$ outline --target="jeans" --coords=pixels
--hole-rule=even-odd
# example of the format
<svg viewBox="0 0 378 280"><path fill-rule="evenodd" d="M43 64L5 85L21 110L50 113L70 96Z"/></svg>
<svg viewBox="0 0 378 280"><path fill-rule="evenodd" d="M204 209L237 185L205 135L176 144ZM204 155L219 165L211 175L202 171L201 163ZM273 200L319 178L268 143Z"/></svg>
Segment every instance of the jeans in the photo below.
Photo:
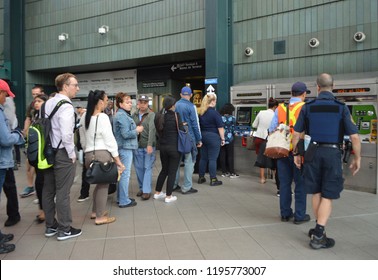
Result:
<svg viewBox="0 0 378 280"><path fill-rule="evenodd" d="M203 145L201 149L201 157L199 167L199 176L204 177L206 171L207 163L209 164L209 170L210 178L216 178L217 166L217 161L221 145L220 135L216 133L212 132L202 132L202 139Z"/></svg>
<svg viewBox="0 0 378 280"><path fill-rule="evenodd" d="M195 162L195 158L193 161L192 157L192 153L188 153L181 156L184 157L184 165L185 163L184 170L184 181L182 186L181 184L181 189L184 193L185 192L189 191L192 187L192 177L194 169ZM180 165L181 161L180 159L176 175L174 186L175 188L178 184L179 186L180 176Z"/></svg>
<svg viewBox="0 0 378 280"><path fill-rule="evenodd" d="M131 203L131 201L128 194L129 190L129 184L131 171L131 167L133 158L133 150L127 149L119 149L119 153L120 159L122 163L125 167L125 169L122 173L118 184L117 198L119 203L119 205L126 205Z"/></svg>
<svg viewBox="0 0 378 280"><path fill-rule="evenodd" d="M156 157L155 152L155 148L153 148L153 152L150 154L147 153L147 149L145 148L139 148L133 151L134 155L133 159L134 161L134 165L140 190L144 193L151 193L152 187L152 178L153 168Z"/></svg>
<svg viewBox="0 0 378 280"><path fill-rule="evenodd" d="M5 178L7 169L0 169L0 194L1 194L4 182L5 182Z"/></svg>
<svg viewBox="0 0 378 280"><path fill-rule="evenodd" d="M306 213L306 192L303 178L299 169L295 166L292 153L290 153L288 158L282 158L277 160L277 166L279 181L280 189L280 212L282 217L290 217L293 213L296 220L303 220ZM295 211L294 213L291 207L292 201L292 193L291 184L294 179L295 187L294 191L295 195Z"/></svg>

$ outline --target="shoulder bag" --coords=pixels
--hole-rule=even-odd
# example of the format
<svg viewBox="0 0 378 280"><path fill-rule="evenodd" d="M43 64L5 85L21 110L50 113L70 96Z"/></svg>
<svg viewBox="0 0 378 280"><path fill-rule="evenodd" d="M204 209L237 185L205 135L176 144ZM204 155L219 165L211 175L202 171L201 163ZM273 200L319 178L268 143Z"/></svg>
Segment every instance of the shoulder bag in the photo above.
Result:
<svg viewBox="0 0 378 280"><path fill-rule="evenodd" d="M183 131L179 129L178 122L177 113L175 113L176 123L176 125L178 133L178 151L183 154L190 153L192 149L192 142L191 137L188 131Z"/></svg>
<svg viewBox="0 0 378 280"><path fill-rule="evenodd" d="M118 170L116 165L114 161L102 162L96 160L95 153L95 142L97 131L97 129L98 115L96 119L96 124L94 138L94 144L93 157L88 169L87 168L86 176L85 180L90 184L107 184L116 183L118 178Z"/></svg>
<svg viewBox="0 0 378 280"><path fill-rule="evenodd" d="M280 129L278 128L268 136L265 150L264 155L270 158L274 159L287 157L289 156L291 141L291 137L290 132L287 128L289 124L289 105L287 105L286 108L286 128L284 129Z"/></svg>

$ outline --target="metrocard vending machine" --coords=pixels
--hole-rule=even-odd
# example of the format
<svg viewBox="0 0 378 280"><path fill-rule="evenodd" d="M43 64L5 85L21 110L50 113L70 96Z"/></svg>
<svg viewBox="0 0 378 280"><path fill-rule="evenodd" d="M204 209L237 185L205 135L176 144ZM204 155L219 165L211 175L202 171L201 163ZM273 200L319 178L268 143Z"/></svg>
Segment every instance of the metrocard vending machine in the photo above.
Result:
<svg viewBox="0 0 378 280"><path fill-rule="evenodd" d="M361 167L359 172L353 177L350 171L348 162L344 164L344 176L345 180L344 184L346 188L373 193L377 193L378 186L377 185L377 114L378 78L378 77L353 80L335 80L333 92L336 98L346 104L357 127L359 136L361 141ZM349 163L352 162L350 158Z"/></svg>

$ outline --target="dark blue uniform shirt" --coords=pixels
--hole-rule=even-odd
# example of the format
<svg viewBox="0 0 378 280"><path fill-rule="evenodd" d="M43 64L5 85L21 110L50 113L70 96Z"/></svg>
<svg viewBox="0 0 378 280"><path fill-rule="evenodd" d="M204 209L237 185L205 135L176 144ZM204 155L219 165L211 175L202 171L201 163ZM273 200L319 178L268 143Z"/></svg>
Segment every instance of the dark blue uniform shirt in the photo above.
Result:
<svg viewBox="0 0 378 280"><path fill-rule="evenodd" d="M350 112L346 105L343 111L343 117L344 131L345 135L350 135L359 133L358 132L358 130L356 126L353 122L351 117ZM303 132L305 129L305 123L306 103L302 108L300 114L294 127L295 132ZM323 91L325 92L320 92L318 96L318 99L325 99L334 100L335 98L331 92Z"/></svg>
<svg viewBox="0 0 378 280"><path fill-rule="evenodd" d="M222 116L212 107L209 107L205 113L201 116L199 117L200 127L202 132L213 132L218 134L219 133L218 128L224 127L224 124L222 120Z"/></svg>

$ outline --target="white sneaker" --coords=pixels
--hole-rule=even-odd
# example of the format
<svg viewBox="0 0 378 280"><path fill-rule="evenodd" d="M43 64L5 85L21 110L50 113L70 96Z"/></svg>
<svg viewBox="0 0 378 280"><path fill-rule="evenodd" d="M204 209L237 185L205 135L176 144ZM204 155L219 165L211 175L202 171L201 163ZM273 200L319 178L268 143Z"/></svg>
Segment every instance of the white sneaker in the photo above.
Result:
<svg viewBox="0 0 378 280"><path fill-rule="evenodd" d="M154 194L154 199L159 199L167 197L165 196L167 195L163 192L160 192L160 194Z"/></svg>
<svg viewBox="0 0 378 280"><path fill-rule="evenodd" d="M33 200L34 205L35 204L38 204L39 203L39 199L37 199Z"/></svg>
<svg viewBox="0 0 378 280"><path fill-rule="evenodd" d="M165 202L168 203L172 202L177 200L177 196L173 196L173 195L170 197L165 197Z"/></svg>

